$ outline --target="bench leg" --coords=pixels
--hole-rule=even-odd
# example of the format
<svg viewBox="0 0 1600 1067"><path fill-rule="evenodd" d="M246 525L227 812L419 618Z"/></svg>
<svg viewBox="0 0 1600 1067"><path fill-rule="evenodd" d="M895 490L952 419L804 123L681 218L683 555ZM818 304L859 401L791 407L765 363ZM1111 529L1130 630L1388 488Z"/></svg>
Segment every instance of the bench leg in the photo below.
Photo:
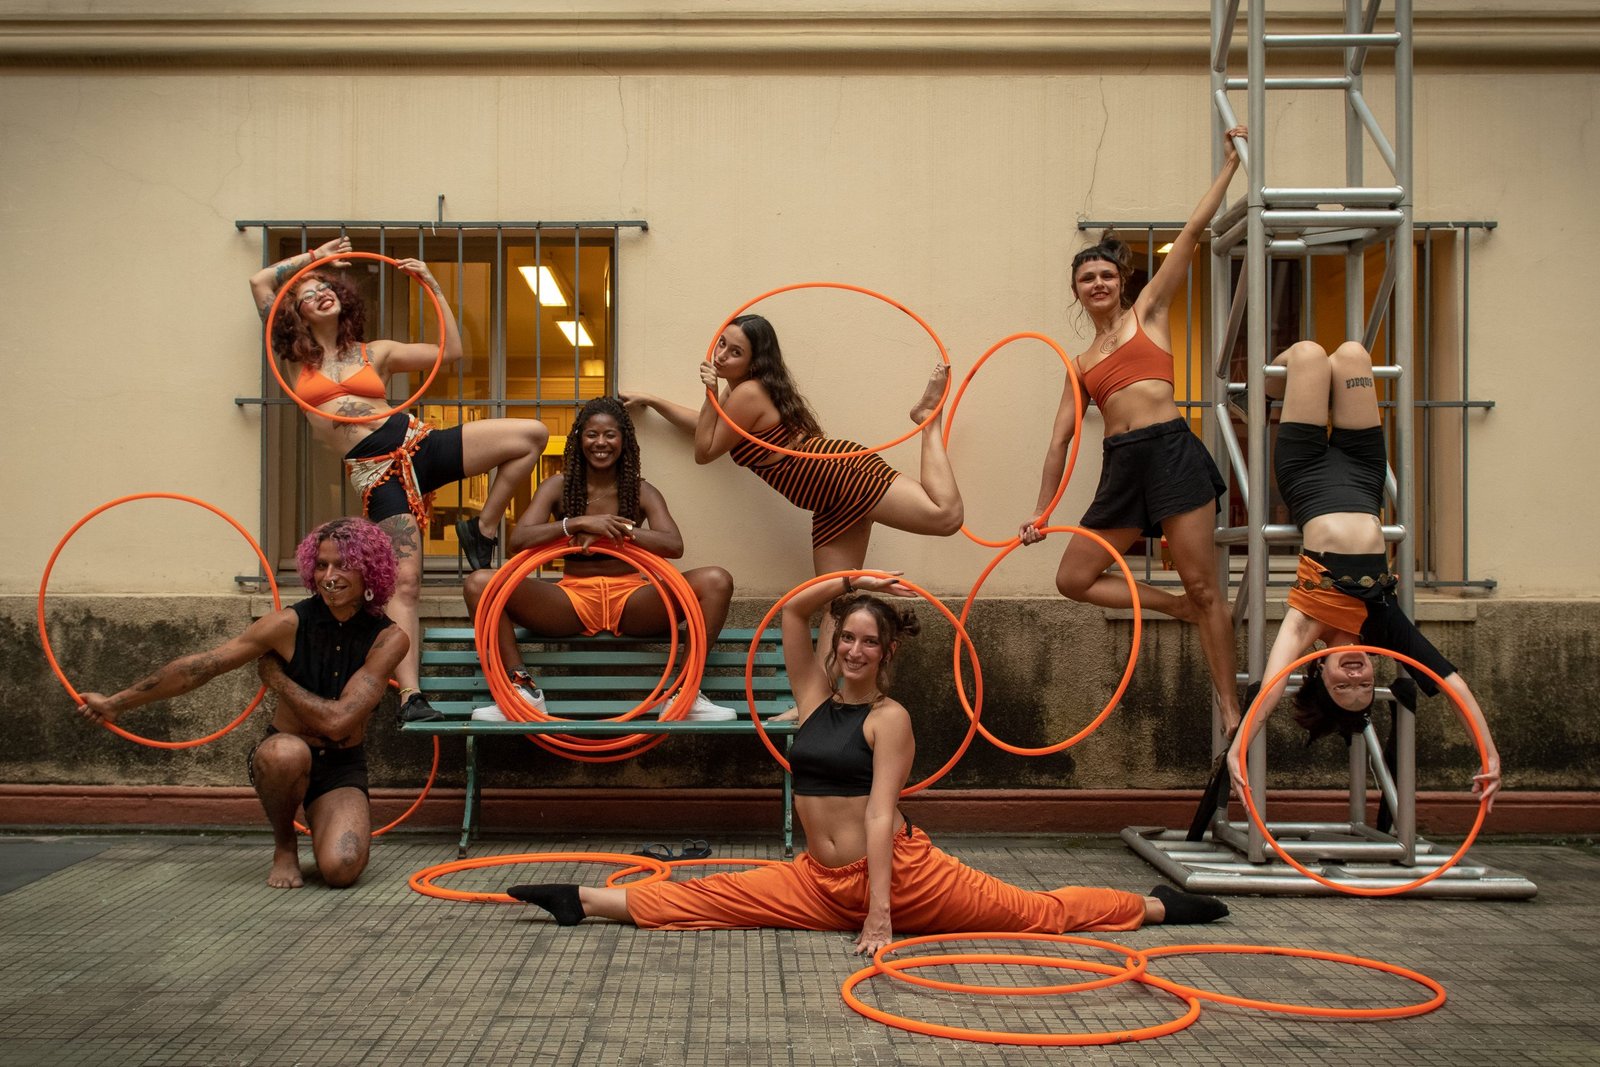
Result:
<svg viewBox="0 0 1600 1067"><path fill-rule="evenodd" d="M792 774L786 769L783 775L783 842L785 859L792 859L794 855L793 834L793 807ZM792 735L785 737L785 757L789 756L792 745Z"/></svg>
<svg viewBox="0 0 1600 1067"><path fill-rule="evenodd" d="M476 762L476 739L471 735L466 736L466 775L463 819L461 832L458 844L458 859L466 857L470 843L476 835L478 810L481 803Z"/></svg>

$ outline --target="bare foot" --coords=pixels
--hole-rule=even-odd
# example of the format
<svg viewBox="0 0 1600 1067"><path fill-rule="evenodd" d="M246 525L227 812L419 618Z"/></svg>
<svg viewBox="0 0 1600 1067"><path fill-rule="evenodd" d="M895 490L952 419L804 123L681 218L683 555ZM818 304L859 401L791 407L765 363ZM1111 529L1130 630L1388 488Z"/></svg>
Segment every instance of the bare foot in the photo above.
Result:
<svg viewBox="0 0 1600 1067"><path fill-rule="evenodd" d="M940 361L930 375L923 394L910 411L910 418L915 423L923 423L938 404L944 393L949 375L949 366Z"/></svg>
<svg viewBox="0 0 1600 1067"><path fill-rule="evenodd" d="M762 721L769 722L784 722L795 721L799 718L797 707L792 706L783 712L777 715L767 718Z"/></svg>
<svg viewBox="0 0 1600 1067"><path fill-rule="evenodd" d="M297 888L303 885L297 850L283 850L275 849L272 867L267 880L269 886L275 888Z"/></svg>

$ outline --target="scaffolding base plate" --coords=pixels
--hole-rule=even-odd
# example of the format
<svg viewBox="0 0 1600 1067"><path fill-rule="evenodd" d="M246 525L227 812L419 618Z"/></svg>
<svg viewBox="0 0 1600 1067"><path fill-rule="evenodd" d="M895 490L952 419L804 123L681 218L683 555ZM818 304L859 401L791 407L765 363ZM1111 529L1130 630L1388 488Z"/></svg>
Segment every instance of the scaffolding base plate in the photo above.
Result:
<svg viewBox="0 0 1600 1067"><path fill-rule="evenodd" d="M1210 830L1200 842L1189 842L1184 831L1157 827L1124 827L1121 839L1138 855L1185 891L1213 895L1337 896L1346 894L1309 878L1274 857L1257 865L1225 840L1216 840ZM1412 865L1303 855L1304 842L1293 842L1295 858L1330 879L1368 888L1384 888L1412 882L1443 865L1454 852L1417 838ZM1432 881L1403 895L1410 897L1465 899L1526 899L1535 896L1538 887L1524 877L1474 862L1469 853L1462 861ZM1374 833L1368 828L1359 836L1342 836L1349 824L1331 824L1314 828L1317 840L1326 840L1335 850L1342 842L1371 845ZM1290 832L1314 829L1304 824L1296 824ZM1242 824L1229 824L1231 830L1243 830Z"/></svg>

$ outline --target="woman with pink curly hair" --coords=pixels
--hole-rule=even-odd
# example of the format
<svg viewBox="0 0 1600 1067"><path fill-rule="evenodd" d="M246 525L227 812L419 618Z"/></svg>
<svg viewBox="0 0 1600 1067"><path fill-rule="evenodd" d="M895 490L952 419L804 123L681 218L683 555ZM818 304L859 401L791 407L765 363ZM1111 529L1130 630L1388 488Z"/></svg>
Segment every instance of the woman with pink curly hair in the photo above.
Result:
<svg viewBox="0 0 1600 1067"><path fill-rule="evenodd" d="M209 651L181 657L113 696L84 692L79 712L93 721L110 723L125 711L180 695L253 660L263 682L278 694L277 708L266 736L252 750L246 768L274 832L274 857L267 881L272 887L293 888L303 884L294 819L303 804L311 831L316 867L329 887L352 886L366 866L371 829L363 735L393 671L409 648L409 637L381 610L395 590L396 559L388 537L374 524L361 518L340 518L314 529L297 547L300 576L314 595L254 622L242 634Z"/></svg>

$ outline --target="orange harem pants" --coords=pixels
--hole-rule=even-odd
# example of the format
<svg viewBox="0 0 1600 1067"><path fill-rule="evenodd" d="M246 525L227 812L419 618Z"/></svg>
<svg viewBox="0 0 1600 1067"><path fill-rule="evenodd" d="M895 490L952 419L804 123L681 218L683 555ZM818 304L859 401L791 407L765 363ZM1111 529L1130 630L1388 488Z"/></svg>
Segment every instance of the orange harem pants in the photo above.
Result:
<svg viewBox="0 0 1600 1067"><path fill-rule="evenodd" d="M934 846L923 831L909 827L895 836L891 893L891 924L896 933L977 932L1045 932L1131 930L1143 925L1145 909L1143 896L1114 889L1069 887L1048 891L1026 891L968 866ZM837 931L859 931L867 914L868 876L865 858L839 868L827 868L804 853L791 862L681 882L659 882L626 891L628 912L639 927L667 929L780 928Z"/></svg>

